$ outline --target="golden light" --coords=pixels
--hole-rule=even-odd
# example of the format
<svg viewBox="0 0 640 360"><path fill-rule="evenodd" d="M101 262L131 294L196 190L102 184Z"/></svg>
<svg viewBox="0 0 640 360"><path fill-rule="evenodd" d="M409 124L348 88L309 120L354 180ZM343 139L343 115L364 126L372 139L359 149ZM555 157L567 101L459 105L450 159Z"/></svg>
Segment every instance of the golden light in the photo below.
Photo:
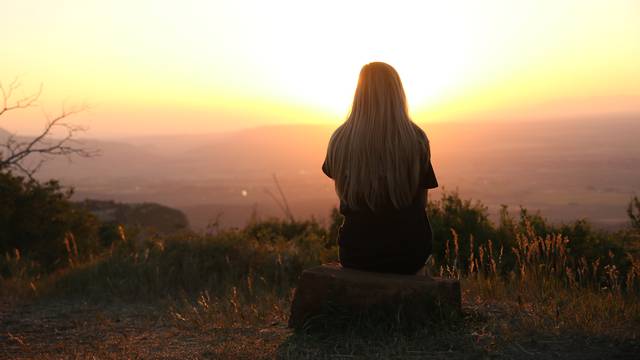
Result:
<svg viewBox="0 0 640 360"><path fill-rule="evenodd" d="M455 1L451 2L395 1L219 1L187 0L183 1L119 0L108 2L70 0L60 3L32 0L5 3L0 20L9 31L1 34L4 52L0 58L0 80L6 81L16 75L25 74L27 84L45 83L45 104L87 100L95 105L91 115L93 131L101 133L177 132L214 131L265 124L341 121L348 110L360 67L370 61L386 61L397 69L405 85L411 110L424 118L446 120L462 115L473 116L478 112L581 98L602 98L614 108L637 109L640 84L640 3L630 0L515 1ZM25 126L24 119L16 118L2 125L19 130ZM600 106L588 101L589 110Z"/></svg>

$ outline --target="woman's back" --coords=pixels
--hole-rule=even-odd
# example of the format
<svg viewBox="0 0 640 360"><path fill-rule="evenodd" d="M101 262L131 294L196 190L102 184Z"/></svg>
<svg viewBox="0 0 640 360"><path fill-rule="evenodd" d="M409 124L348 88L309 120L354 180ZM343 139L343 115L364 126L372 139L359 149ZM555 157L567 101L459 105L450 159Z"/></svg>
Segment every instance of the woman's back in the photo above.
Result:
<svg viewBox="0 0 640 360"><path fill-rule="evenodd" d="M425 211L426 201L426 189L437 187L437 181L430 160L429 142L423 131L408 118L405 95L398 75L388 64L372 63L364 66L361 72L351 114L347 120L332 136L322 168L325 174L336 181L336 191L340 199L340 211L346 218L339 232L340 259L343 266L372 271L403 273L414 273L421 268L431 251L431 228Z"/></svg>

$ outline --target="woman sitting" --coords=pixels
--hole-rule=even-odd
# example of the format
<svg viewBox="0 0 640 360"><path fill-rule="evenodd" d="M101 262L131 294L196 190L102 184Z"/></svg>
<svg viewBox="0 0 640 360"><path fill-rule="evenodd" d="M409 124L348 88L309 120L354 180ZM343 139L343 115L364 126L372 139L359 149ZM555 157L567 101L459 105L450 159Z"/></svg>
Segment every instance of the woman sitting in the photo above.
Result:
<svg viewBox="0 0 640 360"><path fill-rule="evenodd" d="M335 188L340 201L340 211L344 216L344 222L339 232L338 240L341 264L345 267L368 271L407 274L414 274L422 269L431 252L432 244L432 230L425 210L428 190L438 185L430 159L430 148L427 136L409 117L404 90L398 74L389 64L374 62L366 65L361 69L351 111L344 124L337 128L331 137L322 169L325 174L335 180Z"/></svg>

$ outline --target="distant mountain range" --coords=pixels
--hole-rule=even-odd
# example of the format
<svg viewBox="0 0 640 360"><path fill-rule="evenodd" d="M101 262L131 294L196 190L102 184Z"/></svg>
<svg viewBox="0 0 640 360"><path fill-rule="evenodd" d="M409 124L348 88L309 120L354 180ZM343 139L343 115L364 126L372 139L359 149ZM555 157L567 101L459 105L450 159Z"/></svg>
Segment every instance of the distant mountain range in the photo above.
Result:
<svg viewBox="0 0 640 360"><path fill-rule="evenodd" d="M221 213L223 224L239 227L255 209L264 216L280 215L269 191L274 192L273 173L277 175L294 212L299 216L326 216L336 200L331 181L321 173L320 168L334 126L312 125L281 125L255 128L227 133L126 138L118 141L89 139L83 140L86 147L101 150L102 155L94 158L72 160L57 159L47 164L38 175L42 178L56 178L76 187L77 199L85 197L130 202L154 201L182 209L194 227L200 228ZM503 204L539 209L552 220L561 221L586 217L603 226L621 226L625 220L624 209L630 197L640 191L640 116L618 116L618 117L529 122L482 122L421 124L430 138L433 162L440 184L449 190L458 189L462 196L482 200L493 213Z"/></svg>

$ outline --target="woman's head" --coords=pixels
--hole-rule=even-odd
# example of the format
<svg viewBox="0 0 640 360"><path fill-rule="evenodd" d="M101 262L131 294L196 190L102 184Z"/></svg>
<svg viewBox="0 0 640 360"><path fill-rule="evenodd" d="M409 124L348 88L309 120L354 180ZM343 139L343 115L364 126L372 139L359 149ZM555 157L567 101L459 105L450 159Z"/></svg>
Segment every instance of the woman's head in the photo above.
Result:
<svg viewBox="0 0 640 360"><path fill-rule="evenodd" d="M360 73L354 97L352 108L352 117L356 117L361 114L367 116L373 113L380 115L370 120L381 119L385 119L382 121L404 120L408 118L407 111L406 96L399 76L395 69L386 63L380 62L373 62L363 66Z"/></svg>
<svg viewBox="0 0 640 360"><path fill-rule="evenodd" d="M390 65L378 61L364 65L360 73L351 111L345 123L335 131L330 141L327 153L327 163L330 172L336 183L336 191L341 199L354 208L366 207L375 210L388 205L398 208L408 205L416 194L421 157L426 151L428 156L428 144L425 133L409 119L404 90L398 74Z"/></svg>

